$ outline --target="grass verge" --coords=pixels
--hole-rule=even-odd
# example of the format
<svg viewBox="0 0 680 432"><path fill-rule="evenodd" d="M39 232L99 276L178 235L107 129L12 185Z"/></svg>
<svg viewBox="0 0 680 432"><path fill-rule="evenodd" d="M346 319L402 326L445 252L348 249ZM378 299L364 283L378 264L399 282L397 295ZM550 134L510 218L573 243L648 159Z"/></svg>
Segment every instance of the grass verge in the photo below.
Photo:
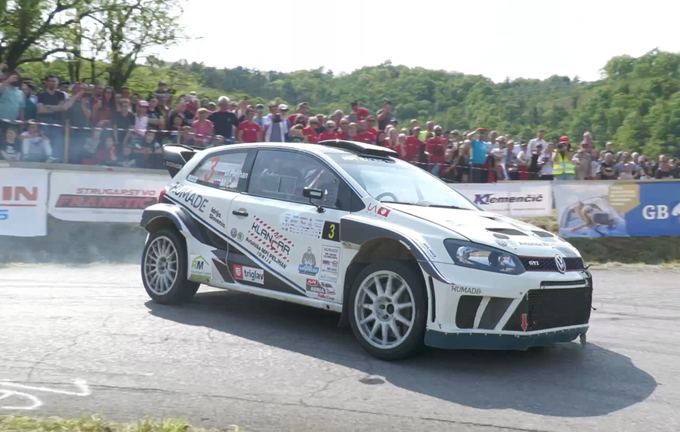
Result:
<svg viewBox="0 0 680 432"><path fill-rule="evenodd" d="M115 423L96 416L90 417L83 417L76 419L65 419L53 417L45 418L39 418L20 416L0 416L0 431L5 432L219 432L244 432L241 428L234 426L218 429L208 429L192 427L186 420L162 420L146 419L133 423Z"/></svg>

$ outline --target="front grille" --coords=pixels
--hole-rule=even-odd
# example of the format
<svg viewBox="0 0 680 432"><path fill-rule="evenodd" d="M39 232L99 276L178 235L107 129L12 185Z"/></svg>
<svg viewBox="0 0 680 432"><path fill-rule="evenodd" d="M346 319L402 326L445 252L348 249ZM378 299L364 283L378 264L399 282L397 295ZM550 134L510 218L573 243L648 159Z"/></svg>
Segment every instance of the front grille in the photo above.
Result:
<svg viewBox="0 0 680 432"><path fill-rule="evenodd" d="M521 257L522 264L527 271L553 271L557 272L557 266L554 258L523 257ZM584 269L584 262L582 258L578 257L571 257L569 258L564 258L566 266L566 271L575 271Z"/></svg>
<svg viewBox="0 0 680 432"><path fill-rule="evenodd" d="M532 290L528 292L504 327L505 330L522 331L533 331L585 324L589 322L592 302L592 287L582 288L563 288ZM525 321L527 328L522 328ZM526 320L521 316L526 314Z"/></svg>

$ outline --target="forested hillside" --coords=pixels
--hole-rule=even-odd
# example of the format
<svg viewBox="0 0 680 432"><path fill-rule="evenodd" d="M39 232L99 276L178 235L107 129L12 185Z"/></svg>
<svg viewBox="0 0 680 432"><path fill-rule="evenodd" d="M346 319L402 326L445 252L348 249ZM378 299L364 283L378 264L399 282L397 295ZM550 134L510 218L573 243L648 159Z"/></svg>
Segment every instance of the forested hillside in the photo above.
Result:
<svg viewBox="0 0 680 432"><path fill-rule="evenodd" d="M639 58L625 56L613 58L603 66L604 78L598 82L585 83L566 77L554 76L545 80L518 79L495 84L486 77L393 65L389 62L340 75L323 69L288 73L256 71L239 67L232 69L217 69L200 64L181 62L169 64L153 58L148 59L147 65L136 68L127 82L130 88L141 93L152 91L159 79L165 79L179 94L194 90L213 99L222 94L238 99L246 95L253 103L273 100L293 105L303 101L309 101L311 112L329 113L336 109L348 112L350 101L356 99L374 113L386 98L394 102L398 119L403 122L415 118L422 121L433 119L447 129L471 129L481 126L507 133L532 137L538 128L547 128L549 137L568 135L577 142L585 130L591 130L599 147L610 139L620 147L654 156L663 153L680 156L680 54L654 50ZM25 72L36 78L48 72L56 72L68 79L68 72L65 62L55 61L48 64L26 64Z"/></svg>

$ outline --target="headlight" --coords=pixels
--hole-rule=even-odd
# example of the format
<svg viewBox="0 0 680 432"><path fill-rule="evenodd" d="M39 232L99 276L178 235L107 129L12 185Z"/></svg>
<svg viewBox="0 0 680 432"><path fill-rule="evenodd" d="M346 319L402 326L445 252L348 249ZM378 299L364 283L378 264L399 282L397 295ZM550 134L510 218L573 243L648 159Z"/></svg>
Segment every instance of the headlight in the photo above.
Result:
<svg viewBox="0 0 680 432"><path fill-rule="evenodd" d="M445 246L455 264L461 266L481 270L516 275L524 273L525 270L519 258L512 254L498 249L469 242L449 239L444 241Z"/></svg>

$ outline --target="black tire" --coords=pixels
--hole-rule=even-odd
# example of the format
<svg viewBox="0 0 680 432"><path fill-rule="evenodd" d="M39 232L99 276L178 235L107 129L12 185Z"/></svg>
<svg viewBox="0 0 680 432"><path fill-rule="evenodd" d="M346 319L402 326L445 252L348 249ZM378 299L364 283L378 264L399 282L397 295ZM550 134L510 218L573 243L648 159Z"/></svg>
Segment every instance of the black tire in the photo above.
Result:
<svg viewBox="0 0 680 432"><path fill-rule="evenodd" d="M196 293L201 284L187 280L187 256L186 243L184 239L175 229L169 228L164 228L151 234L146 243L143 251L141 263L141 275L145 290L152 300L161 304L176 305L188 302ZM146 276L148 268L145 264L150 247L155 240L161 237L169 241L174 247L177 254L177 275L167 292L160 294L156 292L152 289Z"/></svg>
<svg viewBox="0 0 680 432"><path fill-rule="evenodd" d="M356 278L351 288L348 300L349 321L353 332L359 343L367 352L376 357L388 361L405 359L419 353L424 347L424 336L426 328L428 301L426 290L422 276L416 263L399 260L383 260L368 265ZM414 305L415 318L410 332L402 342L397 346L385 349L374 346L366 339L359 328L356 311L357 294L363 282L370 276L380 271L388 271L397 274L411 289Z"/></svg>

